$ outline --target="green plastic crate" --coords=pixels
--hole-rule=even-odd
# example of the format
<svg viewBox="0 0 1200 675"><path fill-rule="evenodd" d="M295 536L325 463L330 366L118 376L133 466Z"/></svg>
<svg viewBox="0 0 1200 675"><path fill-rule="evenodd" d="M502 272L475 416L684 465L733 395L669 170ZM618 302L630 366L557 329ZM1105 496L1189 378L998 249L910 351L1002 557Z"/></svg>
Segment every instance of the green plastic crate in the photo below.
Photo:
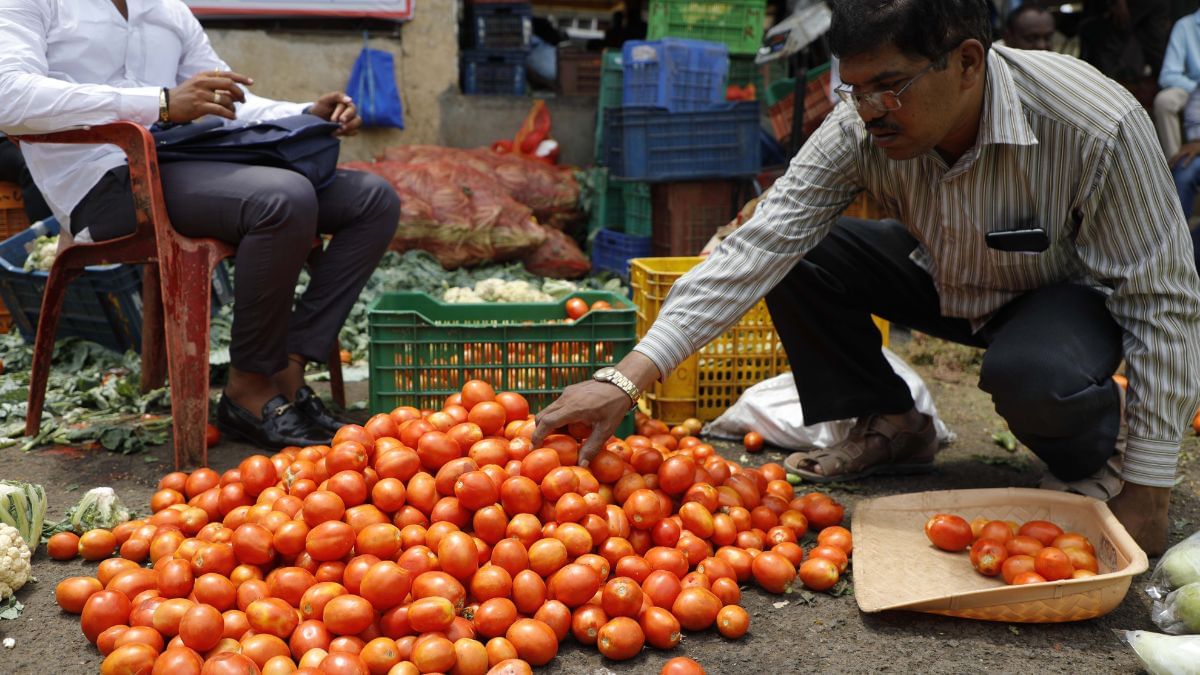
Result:
<svg viewBox="0 0 1200 675"><path fill-rule="evenodd" d="M568 385L589 379L597 368L617 363L635 346L635 310L628 298L606 291L583 291L573 294L591 304L601 299L611 303L613 310L590 312L572 323L567 322L563 303L513 303L445 304L423 293L403 292L386 293L368 305L370 410L389 411L400 405L439 409L447 396L459 392L466 380L483 379L500 391L515 391L526 397L535 413L552 403ZM633 417L628 415L617 432L623 436L633 433Z"/></svg>
<svg viewBox="0 0 1200 675"><path fill-rule="evenodd" d="M730 58L730 63L728 79L728 84L744 87L750 84L755 85L756 95L761 101L764 95L764 87L762 67L756 64L753 56L738 56Z"/></svg>
<svg viewBox="0 0 1200 675"><path fill-rule="evenodd" d="M597 117L597 123L595 132L594 159L595 164L603 164L604 152L603 136L604 132L604 110L609 107L618 107L622 105L623 70L620 49L607 49L603 51L601 67L601 82L598 96Z"/></svg>
<svg viewBox="0 0 1200 675"><path fill-rule="evenodd" d="M630 236L648 237L652 235L652 208L650 184L645 182L621 182L624 210L624 232Z"/></svg>
<svg viewBox="0 0 1200 675"><path fill-rule="evenodd" d="M655 40L665 37L681 37L725 43L731 55L750 55L756 53L761 44L765 23L766 0L651 0L649 7L648 40Z"/></svg>
<svg viewBox="0 0 1200 675"><path fill-rule="evenodd" d="M593 192L589 217L588 230L589 234L600 229L621 229L626 217L623 183L610 179L607 169L603 167L593 167L589 172L591 187Z"/></svg>

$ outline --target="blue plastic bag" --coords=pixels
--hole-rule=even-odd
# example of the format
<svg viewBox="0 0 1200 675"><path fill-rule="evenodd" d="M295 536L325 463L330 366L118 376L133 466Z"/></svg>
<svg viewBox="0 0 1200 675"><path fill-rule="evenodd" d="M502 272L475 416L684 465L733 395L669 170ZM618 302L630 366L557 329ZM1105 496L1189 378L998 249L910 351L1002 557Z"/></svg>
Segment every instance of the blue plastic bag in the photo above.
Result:
<svg viewBox="0 0 1200 675"><path fill-rule="evenodd" d="M353 99L365 126L404 128L402 105L395 82L393 55L386 51L370 49L364 33L364 46L354 64L345 92Z"/></svg>

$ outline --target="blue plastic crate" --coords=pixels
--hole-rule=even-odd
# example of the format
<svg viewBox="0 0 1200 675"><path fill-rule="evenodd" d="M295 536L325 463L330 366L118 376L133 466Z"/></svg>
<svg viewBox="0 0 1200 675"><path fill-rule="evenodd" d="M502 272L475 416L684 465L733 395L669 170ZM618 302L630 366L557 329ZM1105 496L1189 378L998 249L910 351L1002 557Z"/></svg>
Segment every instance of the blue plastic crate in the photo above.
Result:
<svg viewBox="0 0 1200 675"><path fill-rule="evenodd" d="M58 324L57 337L78 336L121 352L131 349L140 350L142 325L141 266L113 264L89 267L67 287ZM28 254L25 246L39 236L50 236L58 233L59 227L55 220L46 220L0 243L0 297L12 315L12 320L26 342L32 343L41 309L41 301L49 274L43 271L24 271L23 266Z"/></svg>
<svg viewBox="0 0 1200 675"><path fill-rule="evenodd" d="M532 36L532 8L529 2L519 3L473 4L468 6L463 27L464 47L480 49L529 49Z"/></svg>
<svg viewBox="0 0 1200 675"><path fill-rule="evenodd" d="M525 62L527 53L523 51L497 50L465 50L461 57L461 86L464 94L473 95L501 95L522 96L527 92Z"/></svg>
<svg viewBox="0 0 1200 675"><path fill-rule="evenodd" d="M596 232L592 244L592 261L593 271L612 271L627 281L629 277L629 263L631 259L647 257L651 256L651 237L634 236L608 229L601 229Z"/></svg>
<svg viewBox="0 0 1200 675"><path fill-rule="evenodd" d="M629 41L624 44L622 55L623 73L623 93L622 102L625 107L650 107L665 108L673 112L703 110L725 102L729 65L728 49L720 43L674 38L666 38L658 41Z"/></svg>
<svg viewBox="0 0 1200 675"><path fill-rule="evenodd" d="M69 284L65 295L56 333L58 337L77 336L121 352L132 349L140 352L143 309L141 294L142 284L142 266L113 264L89 267ZM53 236L60 232L60 224L50 217L0 243L0 300L12 314L12 321L28 344L34 341L43 293L49 274L44 271L25 271L23 267L28 254L26 246L39 236ZM220 307L234 302L233 287L226 261L221 261L213 272L212 312L216 313Z"/></svg>
<svg viewBox="0 0 1200 675"><path fill-rule="evenodd" d="M631 180L652 181L670 181L733 177L753 175L759 171L761 159L759 108L757 102L739 102L704 111L675 113L662 109L642 108L614 108L607 111L605 117L606 162L611 175Z"/></svg>

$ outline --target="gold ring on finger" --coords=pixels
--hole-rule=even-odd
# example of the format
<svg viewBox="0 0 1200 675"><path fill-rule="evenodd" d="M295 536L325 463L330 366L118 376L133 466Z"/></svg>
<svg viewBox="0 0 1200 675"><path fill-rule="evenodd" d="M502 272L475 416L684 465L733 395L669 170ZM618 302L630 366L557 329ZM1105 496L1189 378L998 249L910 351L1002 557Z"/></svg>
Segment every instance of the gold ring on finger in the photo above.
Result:
<svg viewBox="0 0 1200 675"><path fill-rule="evenodd" d="M219 93L214 91L213 94L213 102L219 105L221 101Z"/></svg>

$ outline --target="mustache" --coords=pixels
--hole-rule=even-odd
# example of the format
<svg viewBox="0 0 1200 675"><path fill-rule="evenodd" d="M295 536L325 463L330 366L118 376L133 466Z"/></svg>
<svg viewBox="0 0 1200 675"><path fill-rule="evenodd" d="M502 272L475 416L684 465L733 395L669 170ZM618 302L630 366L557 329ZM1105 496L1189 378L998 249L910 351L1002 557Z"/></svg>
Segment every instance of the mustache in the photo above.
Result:
<svg viewBox="0 0 1200 675"><path fill-rule="evenodd" d="M887 123L882 120L875 120L865 124L866 131L880 133L898 133L902 130L896 125Z"/></svg>

